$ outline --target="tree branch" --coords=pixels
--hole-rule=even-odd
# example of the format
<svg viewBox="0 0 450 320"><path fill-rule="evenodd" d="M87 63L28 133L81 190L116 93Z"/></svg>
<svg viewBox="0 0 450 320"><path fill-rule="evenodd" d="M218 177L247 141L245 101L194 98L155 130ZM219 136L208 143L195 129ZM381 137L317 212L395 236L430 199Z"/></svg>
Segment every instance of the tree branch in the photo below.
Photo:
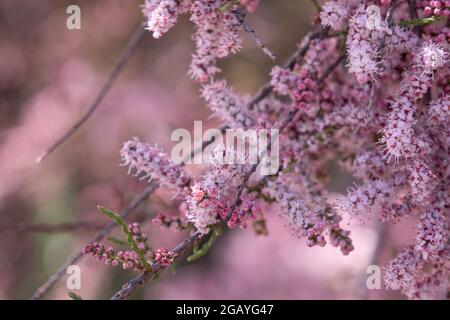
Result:
<svg viewBox="0 0 450 320"><path fill-rule="evenodd" d="M299 47L283 66L286 69L292 71L295 66L306 54L310 46L311 41L320 37L324 35L324 31L322 28L318 28L308 33L305 37L303 45ZM272 93L273 88L269 80L265 85L263 85L247 104L248 109L253 110L254 106L265 98Z"/></svg>
<svg viewBox="0 0 450 320"><path fill-rule="evenodd" d="M245 13L244 13L239 9L233 11L233 13L245 31L250 34L250 35L255 41L259 47L260 47L264 54L266 54L272 61L276 62L278 60L277 59L274 53L269 49L267 47L259 38L254 30L251 26L245 19Z"/></svg>
<svg viewBox="0 0 450 320"><path fill-rule="evenodd" d="M140 24L138 28L134 33L125 48L122 52L115 65L108 79L100 90L92 103L81 117L76 121L74 125L70 128L61 136L46 150L39 156L35 160L37 164L41 163L43 161L53 152L66 141L89 119L99 106L103 99L109 91L115 81L131 56L138 47L146 31L143 24Z"/></svg>
<svg viewBox="0 0 450 320"><path fill-rule="evenodd" d="M0 225L0 234L5 232L24 233L60 233L65 232L76 231L80 230L85 231L99 230L103 228L104 225L97 223L85 221L82 221L73 223L49 224L41 223L32 224L28 224L22 223L6 225Z"/></svg>
<svg viewBox="0 0 450 320"><path fill-rule="evenodd" d="M60 233L76 231L80 231L84 232L91 231L100 230L104 228L105 224L100 221L96 222L92 221L80 221L76 222L70 222L57 224L39 223L34 223L30 224L26 223L9 224L5 225L0 225L0 234L9 232L18 233L50 233L48 234ZM141 215L137 217L136 216L134 221L140 223L144 222L149 217L146 215Z"/></svg>

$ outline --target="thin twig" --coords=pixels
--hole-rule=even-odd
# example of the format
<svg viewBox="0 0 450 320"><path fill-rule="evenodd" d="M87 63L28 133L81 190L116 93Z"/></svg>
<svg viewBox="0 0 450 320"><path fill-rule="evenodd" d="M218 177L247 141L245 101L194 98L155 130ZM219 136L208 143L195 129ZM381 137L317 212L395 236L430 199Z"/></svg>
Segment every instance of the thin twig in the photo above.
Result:
<svg viewBox="0 0 450 320"><path fill-rule="evenodd" d="M81 117L76 121L74 125L70 128L47 149L39 156L35 160L38 164L43 161L53 152L73 135L92 115L96 110L110 89L131 56L138 47L146 31L143 24L140 24L138 28L134 33L130 40L118 59L108 79L100 90L92 103Z"/></svg>
<svg viewBox="0 0 450 320"><path fill-rule="evenodd" d="M6 225L0 225L0 234L5 232L22 233L58 233L74 231L80 230L85 231L100 230L105 226L102 224L85 221L81 221L73 223L49 224L41 223L32 224L28 224L22 223Z"/></svg>
<svg viewBox="0 0 450 320"><path fill-rule="evenodd" d="M81 250L76 254L62 267L54 274L39 288L36 291L31 298L31 300L35 300L40 298L53 287L54 284L62 278L65 274L68 267L78 262L84 255ZM158 186L157 182L153 182L141 193L125 208L118 214L124 219L135 209L151 195ZM114 222L110 222L97 234L93 240L88 243L101 241L111 230L118 225Z"/></svg>
<svg viewBox="0 0 450 320"><path fill-rule="evenodd" d="M264 54L266 54L272 61L276 62L278 60L277 59L274 53L270 50L267 47L260 39L257 35L253 28L251 26L245 19L245 13L244 13L239 9L235 10L233 10L233 13L245 31L250 34L257 44L260 47Z"/></svg>
<svg viewBox="0 0 450 320"><path fill-rule="evenodd" d="M344 53L332 64L324 71L322 75L318 78L317 83L320 84L325 80L328 78L328 77L341 62L345 59L346 55L345 53Z"/></svg>
<svg viewBox="0 0 450 320"><path fill-rule="evenodd" d="M78 231L85 232L99 230L103 229L105 226L104 222L82 221L77 222L67 223L54 224L40 223L34 223L30 224L26 223L21 223L5 225L0 225L0 234L10 232L17 234L24 233L47 233L51 234ZM141 223L147 220L148 215L142 215L134 218L135 222Z"/></svg>
<svg viewBox="0 0 450 320"><path fill-rule="evenodd" d="M288 70L292 71L296 64L304 57L310 46L311 41L320 37L323 33L323 28L317 28L306 35L303 45L298 48L291 56L284 65L283 67ZM259 89L257 93L253 96L247 104L247 108L251 110L253 109L255 105L272 93L273 87L269 81Z"/></svg>

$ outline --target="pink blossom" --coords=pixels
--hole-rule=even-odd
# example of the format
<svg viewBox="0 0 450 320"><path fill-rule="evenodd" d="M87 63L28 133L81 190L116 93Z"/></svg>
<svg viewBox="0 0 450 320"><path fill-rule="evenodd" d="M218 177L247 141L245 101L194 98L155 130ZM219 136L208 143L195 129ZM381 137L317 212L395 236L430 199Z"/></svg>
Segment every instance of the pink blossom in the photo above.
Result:
<svg viewBox="0 0 450 320"><path fill-rule="evenodd" d="M154 251L155 262L163 266L170 266L177 255L177 254L164 248L160 248Z"/></svg>
<svg viewBox="0 0 450 320"><path fill-rule="evenodd" d="M190 179L188 175L183 170L182 166L174 163L172 161L167 154L163 153L158 147L143 143L136 137L133 137L130 141L125 142L121 150L122 166L128 166L129 168L128 173L135 171L135 176L139 176L143 173L145 174L139 179L153 179L163 184L164 186L181 191L188 186Z"/></svg>

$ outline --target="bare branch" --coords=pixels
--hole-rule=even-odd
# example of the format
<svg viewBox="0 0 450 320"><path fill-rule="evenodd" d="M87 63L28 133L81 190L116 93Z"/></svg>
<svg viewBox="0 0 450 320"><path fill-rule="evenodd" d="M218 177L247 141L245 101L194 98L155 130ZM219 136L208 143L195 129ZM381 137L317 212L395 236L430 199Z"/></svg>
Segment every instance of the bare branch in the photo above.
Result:
<svg viewBox="0 0 450 320"><path fill-rule="evenodd" d="M103 229L104 225L97 223L85 221L82 221L73 223L51 224L39 223L34 224L30 224L22 223L6 225L0 225L0 234L5 232L22 233L58 233L74 231L87 231L98 230Z"/></svg>
<svg viewBox="0 0 450 320"><path fill-rule="evenodd" d="M104 228L105 226L104 222L98 221L78 221L78 222L54 224L40 223L34 223L30 224L26 223L21 223L4 225L0 225L0 234L8 232L17 233L53 233L76 232L84 232L100 230ZM140 223L144 222L148 217L148 215L141 215L134 218L134 221Z"/></svg>
<svg viewBox="0 0 450 320"><path fill-rule="evenodd" d="M66 141L89 119L99 106L102 101L123 69L127 62L139 45L146 31L143 24L140 24L138 28L134 33L130 40L118 59L108 79L100 90L92 103L81 117L76 121L74 125L70 128L46 150L41 155L36 158L37 165L43 161L53 152Z"/></svg>
<svg viewBox="0 0 450 320"><path fill-rule="evenodd" d="M303 45L299 47L297 51L290 57L283 67L292 71L294 67L305 55L309 48L311 41L323 35L323 28L318 28L312 31L305 36ZM269 81L259 89L257 93L251 98L247 105L248 109L253 109L255 105L272 93L273 88Z"/></svg>
<svg viewBox="0 0 450 320"><path fill-rule="evenodd" d="M329 66L328 67L320 77L318 78L317 83L320 84L325 80L328 78L328 77L341 62L345 59L346 55L347 54L342 54L334 63Z"/></svg>
<svg viewBox="0 0 450 320"><path fill-rule="evenodd" d="M261 49L272 61L276 62L277 60L275 54L271 52L272 51L267 48L259 38L254 30L251 26L245 19L245 13L243 13L239 8L238 10L234 10L233 12L236 18L239 22L245 31L250 34L250 35Z"/></svg>

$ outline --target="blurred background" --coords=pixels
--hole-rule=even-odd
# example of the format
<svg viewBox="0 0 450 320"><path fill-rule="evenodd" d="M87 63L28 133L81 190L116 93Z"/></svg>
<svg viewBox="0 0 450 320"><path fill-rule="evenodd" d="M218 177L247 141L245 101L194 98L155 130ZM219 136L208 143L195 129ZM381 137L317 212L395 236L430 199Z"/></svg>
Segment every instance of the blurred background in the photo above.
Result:
<svg viewBox="0 0 450 320"><path fill-rule="evenodd" d="M126 175L126 169L119 166L119 152L122 142L135 135L148 142L157 143L169 152L171 147L170 134L176 128L192 129L194 120L203 120L207 127L217 126L199 95L199 87L186 75L194 46L191 36L194 28L184 15L177 25L160 39L155 41L148 33L93 117L66 143L41 164L35 165L35 158L74 122L92 101L111 71L118 56L143 18L140 10L141 0L56 1L1 0L0 8L0 299L26 299L95 235L98 229L108 221L95 208L100 205L119 211L148 185ZM163 299L301 299L400 298L396 294L382 290L366 290L366 267L373 263L381 265L393 256L395 250L412 237L413 224L407 221L389 228L373 223L361 225L353 221L347 228L351 229L356 250L345 258L335 247L308 248L303 241L293 237L275 212L267 212L268 236L256 236L252 228L227 232L206 257L194 263L179 263L176 274L167 271L157 282L140 289L132 298ZM309 29L316 10L309 0L263 0L257 11L249 16L248 20L266 44L284 62L295 49L298 42ZM247 34L242 52L219 63L223 70L222 75L238 92L252 94L267 81L272 64ZM79 264L82 272L81 290L72 290L86 299L107 299L137 273L105 266L86 256ZM159 211L175 213L170 194L159 191L130 215L128 221L142 221L153 246L170 248L187 234L178 234L152 226L150 219ZM66 7L75 3L81 7L81 30L67 30L66 25ZM58 232L31 232L25 227L37 224L54 226L64 223L82 225L74 230ZM337 193L344 193L352 180L348 173L336 171L331 186ZM45 297L49 299L68 299L65 276ZM380 243L380 229L384 232Z"/></svg>

